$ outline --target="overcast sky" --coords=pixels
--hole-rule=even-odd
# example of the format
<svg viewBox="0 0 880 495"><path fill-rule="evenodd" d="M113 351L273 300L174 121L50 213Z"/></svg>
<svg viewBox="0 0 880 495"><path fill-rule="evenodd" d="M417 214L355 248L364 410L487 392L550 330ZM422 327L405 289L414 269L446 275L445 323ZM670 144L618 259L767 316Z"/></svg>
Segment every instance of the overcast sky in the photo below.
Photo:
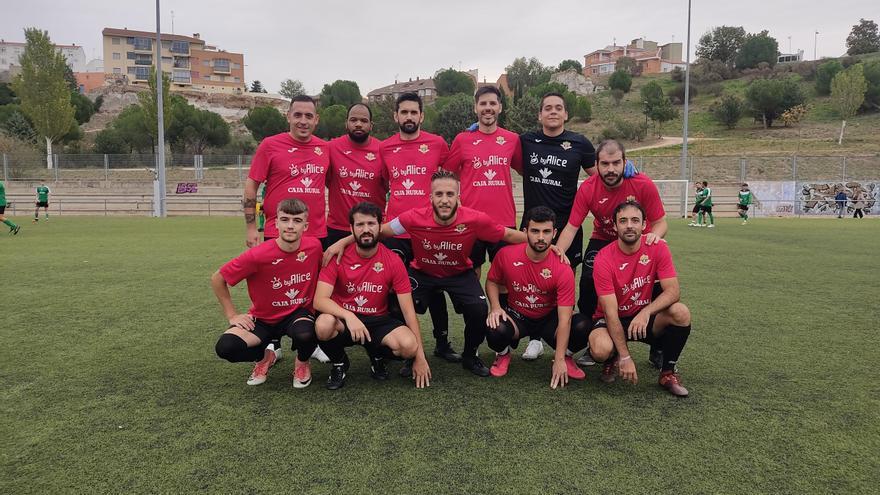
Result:
<svg viewBox="0 0 880 495"><path fill-rule="evenodd" d="M391 1L358 2L331 0L290 1L162 0L162 32L172 32L171 18L174 11L173 33L188 35L198 32L205 41L227 51L244 53L246 81L261 80L270 92L276 92L283 78L301 79L310 93L318 93L323 84L339 79L356 80L363 94L394 81L431 76L439 68L479 69L480 80L495 81L515 57L536 57L549 66L568 58L583 62L583 55L617 41L620 45L640 36L658 42L685 41L687 33L687 0L608 2L566 0L486 2L477 0ZM780 51L794 50L804 49L806 59L813 59L814 32L818 30L818 57L845 54L845 38L861 17L880 22L880 4L875 0L838 0L831 2L759 0L693 0L691 46L695 46L700 35L716 25L742 25L749 33L766 29L778 40ZM155 1L70 1L27 0L3 9L0 37L8 41L23 41L23 28L32 26L48 30L54 43L83 45L88 58L102 58L101 29L110 27L155 31Z"/></svg>

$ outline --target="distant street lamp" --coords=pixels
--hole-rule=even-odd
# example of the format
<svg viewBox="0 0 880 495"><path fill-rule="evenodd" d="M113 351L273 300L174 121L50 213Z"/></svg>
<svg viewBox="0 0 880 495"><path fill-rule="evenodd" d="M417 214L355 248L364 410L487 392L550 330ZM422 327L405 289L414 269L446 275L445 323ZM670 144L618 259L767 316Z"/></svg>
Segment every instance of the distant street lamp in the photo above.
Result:
<svg viewBox="0 0 880 495"><path fill-rule="evenodd" d="M817 38L819 34L819 32L817 31L815 31L814 38L814 60L818 60L817 55Z"/></svg>

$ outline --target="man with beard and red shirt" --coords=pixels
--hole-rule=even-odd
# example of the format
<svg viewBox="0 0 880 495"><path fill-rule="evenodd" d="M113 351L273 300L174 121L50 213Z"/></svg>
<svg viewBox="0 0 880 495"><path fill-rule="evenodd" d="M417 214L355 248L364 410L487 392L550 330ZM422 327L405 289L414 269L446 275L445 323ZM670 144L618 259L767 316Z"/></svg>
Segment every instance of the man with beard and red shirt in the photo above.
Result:
<svg viewBox="0 0 880 495"><path fill-rule="evenodd" d="M678 397L686 397L688 393L675 370L677 362L691 332L691 316L687 307L680 302L680 288L670 252L665 241L648 244L642 234L647 225L645 218L646 211L637 201L627 200L616 207L612 214L617 240L600 250L594 261L593 275L599 298L599 306L594 314L593 330L589 336L591 353L594 359L605 362L601 380L607 384L615 381L615 367L623 379L635 384L638 380L636 367L628 349L627 341L638 341L660 345L663 357L659 385ZM651 291L657 279L663 289L655 298Z"/></svg>
<svg viewBox="0 0 880 495"><path fill-rule="evenodd" d="M281 200L272 216L278 237L250 249L221 267L211 278L211 284L230 326L217 342L215 349L218 356L231 362L256 361L254 368L247 384L258 385L265 382L269 369L275 364L277 357L271 341L286 334L293 339L297 352L294 371L294 388L305 388L311 383L311 373L308 360L317 346L314 323L313 297L322 253L319 241L302 235L308 226L308 209L305 203L297 199ZM246 314L238 313L232 300L228 287L238 284L242 280L247 280L247 289L252 305Z"/></svg>
<svg viewBox="0 0 880 495"><path fill-rule="evenodd" d="M380 152L380 141L370 135L372 128L372 115L369 106L361 103L355 103L349 109L346 124L347 135L341 136L330 141L330 165L327 175L328 201L329 208L327 220L327 246L350 234L349 213L352 207L361 202L369 202L379 206L384 212L387 190L387 180Z"/></svg>
<svg viewBox="0 0 880 495"><path fill-rule="evenodd" d="M274 219L277 203L288 198L297 198L306 203L311 213L308 230L303 235L320 239L323 247L327 245L325 187L330 161L328 143L312 135L319 121L315 102L310 96L302 95L293 98L287 115L290 131L265 138L260 144L252 160L249 174L245 184L243 202L247 233L246 242L249 248L259 243L255 219L256 196L259 185L265 181L266 187L263 208L267 215L264 236L265 241L277 237Z"/></svg>
<svg viewBox="0 0 880 495"><path fill-rule="evenodd" d="M426 310L429 297L446 292L450 297L457 312L463 315L465 322L465 342L461 366L479 376L489 376L489 370L478 357L477 350L484 339L488 314L485 297L468 255L477 239L492 243L503 240L512 244L524 243L527 236L522 232L507 228L495 222L484 213L465 207L459 207L459 181L456 175L444 169L432 174L430 206L407 211L382 226L379 236L385 238L406 233L412 235L413 259L409 266L409 272L416 311L422 315ZM338 256L344 246L353 241L349 237L330 247L325 255L325 264L331 257ZM407 363L403 369L408 370L412 363Z"/></svg>
<svg viewBox="0 0 880 495"><path fill-rule="evenodd" d="M567 223L558 239L558 247L567 249L589 212L594 216L592 233L583 257L584 263L579 284L578 308L580 313L588 316L594 312L598 301L592 275L594 257L599 251L617 238L613 216L613 212L616 206L627 200L634 200L642 204L646 212L645 244L654 244L664 237L668 229L663 205L657 187L647 175L641 173L626 178L624 171L626 163L625 150L622 144L615 140L606 140L599 144L596 154L597 172L582 183L577 191L572 210Z"/></svg>
<svg viewBox="0 0 880 495"><path fill-rule="evenodd" d="M521 171L521 151L519 135L498 126L498 118L502 110L500 90L491 86L484 86L476 91L474 110L478 118L478 128L474 131L465 131L457 135L452 144L449 155L442 168L456 173L461 181L461 205L487 213L494 221L511 228L515 228L516 211L514 206L511 169ZM503 244L486 245L483 241L477 241L470 256L478 276L488 254L490 262Z"/></svg>
<svg viewBox="0 0 880 495"><path fill-rule="evenodd" d="M395 218L406 211L430 206L429 200L432 174L438 170L447 159L448 147L442 137L423 131L420 127L424 119L422 99L415 93L402 93L396 100L394 117L400 132L383 141L380 146L380 152L389 184L389 197L384 218ZM445 297L439 293L428 302L436 343L434 354L450 362L460 362L462 357L452 349L448 336L448 316ZM406 265L413 260L413 249L409 234L384 239L383 243L402 258Z"/></svg>
<svg viewBox="0 0 880 495"><path fill-rule="evenodd" d="M574 274L570 267L549 252L552 240L556 236L555 213L547 207L538 206L525 213L527 244L503 247L497 254L487 275L486 290L491 308L487 322L488 330L486 339L489 345L497 354L490 371L493 376L500 377L506 375L510 362L511 345L515 347L521 337L538 336L556 350L552 368L550 387L564 386L569 378L581 380L587 375L573 362L572 354L586 348L590 321L581 314L573 315L574 297ZM501 287L506 288L507 298L503 302L500 297Z"/></svg>
<svg viewBox="0 0 880 495"><path fill-rule="evenodd" d="M322 269L315 295L315 308L322 313L316 321L316 332L333 365L326 387L333 390L343 387L350 362L343 348L359 344L367 348L371 361L371 375L378 380L386 380L388 376L384 361L385 356L414 360L413 375L417 388L429 386L430 370L424 354L419 324L412 299L410 283L406 269L401 259L378 241L383 211L372 203L362 202L352 208L349 215L350 233L354 236L355 244L347 246L339 263L332 261ZM396 296L405 323L389 314L389 297Z"/></svg>

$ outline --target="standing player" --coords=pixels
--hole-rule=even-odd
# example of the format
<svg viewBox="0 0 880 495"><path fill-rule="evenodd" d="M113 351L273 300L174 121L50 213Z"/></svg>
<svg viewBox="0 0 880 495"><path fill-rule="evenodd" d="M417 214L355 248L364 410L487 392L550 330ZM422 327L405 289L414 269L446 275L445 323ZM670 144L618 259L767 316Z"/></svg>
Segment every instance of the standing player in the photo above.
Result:
<svg viewBox="0 0 880 495"><path fill-rule="evenodd" d="M385 381L388 377L384 362L385 355L414 360L412 368L417 388L429 386L430 370L424 354L419 324L414 308L408 275L401 259L378 241L383 212L378 206L364 201L352 208L349 215L350 229L356 244L347 246L340 261L333 260L322 269L315 295L315 308L322 313L316 321L316 332L333 364L327 384L328 389L334 390L344 386L349 361L344 349L357 343L367 348L371 361L371 373L374 378ZM406 324L389 315L389 299L391 295L395 293Z"/></svg>
<svg viewBox="0 0 880 495"><path fill-rule="evenodd" d="M702 185L700 182L696 182L694 192L695 196L694 201L694 205L691 214L691 222L688 223L688 226L698 226L697 221L698 215L700 211L700 206Z"/></svg>
<svg viewBox="0 0 880 495"><path fill-rule="evenodd" d="M380 146L380 152L389 184L389 196L385 218L392 219L409 210L430 206L431 177L447 159L449 149L442 137L421 130L420 126L424 122L423 103L418 94L409 92L401 94L396 100L394 118L399 127L399 133L383 141ZM453 350L448 337L448 316L445 297L439 292L428 302L436 343L434 354L450 362L461 362L461 356ZM413 248L409 234L384 239L384 244L398 254L407 266L413 259Z"/></svg>
<svg viewBox="0 0 880 495"><path fill-rule="evenodd" d="M738 201L737 208L739 216L743 219L742 225L746 225L748 222L748 214L749 206L755 202L755 198L752 192L751 192L747 183L743 183L741 189L738 194Z"/></svg>
<svg viewBox="0 0 880 495"><path fill-rule="evenodd" d="M585 136L564 129L568 116L563 97L560 93L548 93L542 97L538 118L542 129L521 134L524 212L538 206L548 206L556 215L555 227L559 233L567 223L577 189L581 169L591 175L595 162L595 152L592 144ZM573 270L582 262L582 230L578 229L567 253ZM544 350L539 338L533 338L522 357L526 359L536 359Z"/></svg>
<svg viewBox="0 0 880 495"><path fill-rule="evenodd" d="M458 134L452 144L448 158L442 167L459 175L461 182L461 205L486 213L499 224L515 229L516 210L514 206L511 169L522 171L519 135L498 126L498 118L502 110L500 90L491 86L484 86L476 91L474 110L478 118L478 126L476 132L466 131ZM487 245L478 239L470 256L478 276L487 256L491 262L502 244Z"/></svg>
<svg viewBox="0 0 880 495"><path fill-rule="evenodd" d="M286 334L293 339L297 354L294 371L294 388L305 388L311 383L311 373L308 360L318 344L314 329L313 298L322 253L319 240L302 236L308 225L308 208L303 201L296 199L281 200L272 216L279 236L248 250L219 269L211 278L212 286L230 326L217 342L216 349L218 356L231 362L256 361L254 369L247 383L252 386L264 383L269 370L277 360L275 348L270 342ZM228 287L236 284L245 279L252 305L246 314L238 313L233 303Z"/></svg>
<svg viewBox="0 0 880 495"><path fill-rule="evenodd" d="M319 121L315 102L310 96L302 95L293 98L287 115L290 131L265 138L260 144L253 158L249 174L245 184L243 202L247 233L246 243L250 248L258 244L255 208L258 184L267 183L263 208L266 215L264 240L276 238L278 233L274 223L274 215L279 202L288 198L297 198L306 203L311 213L308 230L303 235L319 238L326 247L326 217L325 186L330 154L327 143L312 135Z"/></svg>
<svg viewBox="0 0 880 495"><path fill-rule="evenodd" d="M555 350L550 387L565 386L569 378L582 380L587 375L573 362L572 354L586 347L590 321L582 315L572 315L574 303L574 272L556 256L550 255L548 250L556 233L554 226L555 214L549 208L540 206L527 211L525 216L527 243L505 247L499 251L492 263L487 277L486 291L491 307L487 322L487 343L497 354L490 371L493 376L500 377L506 374L509 366L511 345L516 346L520 337L531 336L542 338ZM501 302L500 287L505 287L508 295L506 301Z"/></svg>
<svg viewBox="0 0 880 495"><path fill-rule="evenodd" d="M15 236L20 230L20 226L5 217L5 209L7 205L4 182L0 181L0 221L9 227L9 232Z"/></svg>
<svg viewBox="0 0 880 495"><path fill-rule="evenodd" d="M707 227L712 228L714 227L714 216L712 212L713 200L712 194L707 181L702 181L702 187L698 196L699 199L700 209L698 216L698 226L701 227L704 225L703 220L705 214L708 218L708 223Z"/></svg>
<svg viewBox="0 0 880 495"><path fill-rule="evenodd" d="M489 376L489 370L478 357L477 350L485 337L488 313L485 297L469 256L476 239L492 243L502 240L512 244L525 242L525 234L496 223L484 213L465 207L459 207L459 180L452 172L440 170L432 174L430 206L406 211L382 226L379 237L386 238L407 233L412 235L413 259L408 267L416 310L420 315L426 311L429 297L446 292L450 297L457 312L463 314L465 343L462 362L464 368L479 376ZM353 240L349 237L332 246L325 255L325 259L338 255L342 248Z"/></svg>
<svg viewBox="0 0 880 495"><path fill-rule="evenodd" d="M689 309L680 302L680 288L670 252L665 241L649 245L642 241L642 233L646 226L644 209L637 201L627 200L614 210L614 224L617 234L617 241L603 248L596 257L593 271L600 304L595 313L593 329L589 337L592 356L598 361L605 361L601 380L609 384L615 380L615 367L623 379L635 384L638 380L636 366L629 352L627 341L637 341L660 344L664 355L658 384L674 395L684 397L688 395L687 389L681 385L680 378L675 371L676 364L691 332L691 319ZM656 298L651 294L655 279L660 281L662 291Z"/></svg>
<svg viewBox="0 0 880 495"><path fill-rule="evenodd" d="M328 232L327 246L350 234L349 213L352 207L364 201L377 205L384 210L387 191L387 181L379 150L380 141L370 136L372 128L372 117L370 107L361 103L356 103L349 108L346 123L347 134L334 139L330 142L330 166L327 177L329 211L327 220Z"/></svg>
<svg viewBox="0 0 880 495"><path fill-rule="evenodd" d="M49 199L50 189L42 182L39 187L37 187L35 191L36 195L34 219L34 223L38 222L39 218L39 209L42 207L45 211L45 220L48 221L49 217L48 209L49 205Z"/></svg>

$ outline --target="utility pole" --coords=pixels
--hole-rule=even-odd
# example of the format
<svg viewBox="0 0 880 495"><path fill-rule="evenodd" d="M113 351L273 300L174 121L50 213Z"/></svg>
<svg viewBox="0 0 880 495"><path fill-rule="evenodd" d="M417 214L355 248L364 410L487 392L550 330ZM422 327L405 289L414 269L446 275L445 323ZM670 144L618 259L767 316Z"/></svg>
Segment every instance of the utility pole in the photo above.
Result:
<svg viewBox="0 0 880 495"><path fill-rule="evenodd" d="M688 143L688 123L689 101L690 58L691 12L691 0L688 0L688 13L686 55L685 87L684 104L682 152L680 168L680 179L686 179L687 175Z"/></svg>
<svg viewBox="0 0 880 495"><path fill-rule="evenodd" d="M165 162L165 157L163 91L163 77L161 51L160 14L160 0L156 0L156 56L157 118L158 134L156 156L156 180L154 184L154 195L157 204L154 205L154 216L159 217L166 217L166 211Z"/></svg>

